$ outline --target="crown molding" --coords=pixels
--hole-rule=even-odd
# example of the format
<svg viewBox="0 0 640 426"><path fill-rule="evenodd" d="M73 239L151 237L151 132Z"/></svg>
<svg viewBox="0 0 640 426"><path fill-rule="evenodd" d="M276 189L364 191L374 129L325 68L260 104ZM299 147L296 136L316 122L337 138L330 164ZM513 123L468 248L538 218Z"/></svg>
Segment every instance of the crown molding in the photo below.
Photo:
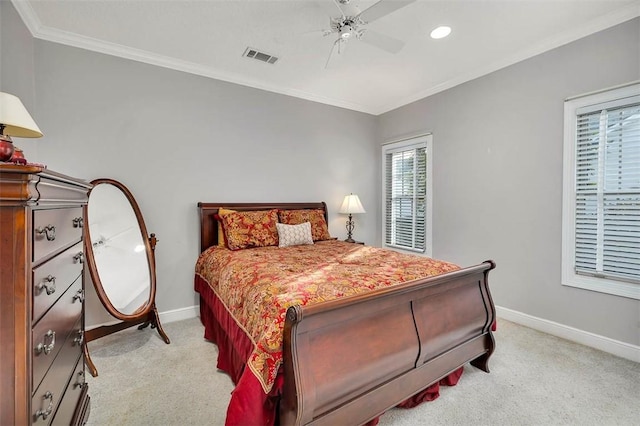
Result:
<svg viewBox="0 0 640 426"><path fill-rule="evenodd" d="M578 28L566 31L554 37L549 38L529 49L521 51L512 56L496 62L487 67L483 67L409 96L396 101L374 109L374 114L379 115L406 105L483 76L564 45L635 18L640 16L640 0L636 0L625 7L599 17Z"/></svg>
<svg viewBox="0 0 640 426"><path fill-rule="evenodd" d="M28 1L24 0L11 0L11 2L21 18L33 36L35 37L34 33L35 34L42 25L40 21L35 12Z"/></svg>
<svg viewBox="0 0 640 426"><path fill-rule="evenodd" d="M374 110L368 105L325 97L295 89L268 84L231 73L223 73L210 67L161 55L146 51L81 35L74 33L52 28L43 25L28 1L24 0L11 0L21 18L34 38L131 60L165 68L214 79L262 90L320 103L369 114L374 114Z"/></svg>
<svg viewBox="0 0 640 426"><path fill-rule="evenodd" d="M326 97L304 91L268 84L231 73L222 73L210 67L161 55L44 26L40 21L28 0L10 0L34 38L66 45L161 67L267 91L377 116L446 90L561 46L640 16L640 0L635 0L627 6L595 19L580 27L545 40L530 49L524 50L506 59L478 69L393 102L383 105L369 105Z"/></svg>

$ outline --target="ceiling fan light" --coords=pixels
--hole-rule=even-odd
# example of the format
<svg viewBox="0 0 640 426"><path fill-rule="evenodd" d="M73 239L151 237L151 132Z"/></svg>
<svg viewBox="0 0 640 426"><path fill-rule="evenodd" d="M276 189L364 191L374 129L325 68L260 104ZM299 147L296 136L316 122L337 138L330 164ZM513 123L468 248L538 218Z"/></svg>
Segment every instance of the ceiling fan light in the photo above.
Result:
<svg viewBox="0 0 640 426"><path fill-rule="evenodd" d="M450 27L446 26L442 26L435 28L430 34L431 38L436 39L440 39L448 36L451 32L452 31Z"/></svg>
<svg viewBox="0 0 640 426"><path fill-rule="evenodd" d="M351 37L352 33L354 30L354 28L349 25L344 25L340 30L340 37L344 39L347 39Z"/></svg>

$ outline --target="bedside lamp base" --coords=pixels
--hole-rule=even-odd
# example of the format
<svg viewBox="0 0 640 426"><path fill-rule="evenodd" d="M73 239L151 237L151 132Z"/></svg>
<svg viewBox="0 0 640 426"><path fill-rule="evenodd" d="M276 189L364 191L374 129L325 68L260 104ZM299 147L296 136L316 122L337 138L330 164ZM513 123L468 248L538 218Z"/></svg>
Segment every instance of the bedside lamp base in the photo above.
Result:
<svg viewBox="0 0 640 426"><path fill-rule="evenodd" d="M10 137L7 135L0 134L0 161L6 162L10 161L13 156L14 152L14 146Z"/></svg>
<svg viewBox="0 0 640 426"><path fill-rule="evenodd" d="M352 219L352 214L349 214L348 219L346 223L346 228L348 232L347 240L346 238L345 241L347 242L354 243L355 241L352 237L352 233L354 229L354 223Z"/></svg>

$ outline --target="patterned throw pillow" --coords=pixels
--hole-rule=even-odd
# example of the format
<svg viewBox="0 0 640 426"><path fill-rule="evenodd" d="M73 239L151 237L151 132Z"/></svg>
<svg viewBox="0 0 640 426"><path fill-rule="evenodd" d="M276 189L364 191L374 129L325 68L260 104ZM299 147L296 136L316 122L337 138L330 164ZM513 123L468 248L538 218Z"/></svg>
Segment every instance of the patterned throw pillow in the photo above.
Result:
<svg viewBox="0 0 640 426"><path fill-rule="evenodd" d="M286 247L298 245L305 245L314 244L311 232L311 225L309 221L298 225L289 225L280 223L276 223L279 240L279 247Z"/></svg>
<svg viewBox="0 0 640 426"><path fill-rule="evenodd" d="M232 210L222 207L218 209L218 246L225 246L224 232L222 227L222 223L220 219L223 216L227 214L237 212L234 210Z"/></svg>
<svg viewBox="0 0 640 426"><path fill-rule="evenodd" d="M331 238L328 229L323 210L280 210L278 213L281 223L292 225L300 224L306 222L310 222L313 241L327 240Z"/></svg>
<svg viewBox="0 0 640 426"><path fill-rule="evenodd" d="M237 212L225 214L220 217L224 232L227 246L231 250L236 250L254 247L261 247L278 245L278 235L276 224L278 222L277 209L272 210Z"/></svg>

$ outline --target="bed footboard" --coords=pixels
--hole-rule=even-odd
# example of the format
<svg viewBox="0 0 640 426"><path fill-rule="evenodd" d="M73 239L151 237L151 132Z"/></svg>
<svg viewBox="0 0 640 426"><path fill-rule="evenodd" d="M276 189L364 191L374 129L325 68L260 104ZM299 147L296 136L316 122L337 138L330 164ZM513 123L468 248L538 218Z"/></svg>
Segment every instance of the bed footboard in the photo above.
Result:
<svg viewBox="0 0 640 426"><path fill-rule="evenodd" d="M284 388L280 408L280 424L296 424L333 425L338 424L363 424L444 377L469 361L476 367L488 372L488 360L496 345L491 330L495 317L495 309L488 287L488 272L496 266L492 260L482 264L434 277L410 282L361 295L310 306L293 306L287 311L284 334Z"/></svg>

